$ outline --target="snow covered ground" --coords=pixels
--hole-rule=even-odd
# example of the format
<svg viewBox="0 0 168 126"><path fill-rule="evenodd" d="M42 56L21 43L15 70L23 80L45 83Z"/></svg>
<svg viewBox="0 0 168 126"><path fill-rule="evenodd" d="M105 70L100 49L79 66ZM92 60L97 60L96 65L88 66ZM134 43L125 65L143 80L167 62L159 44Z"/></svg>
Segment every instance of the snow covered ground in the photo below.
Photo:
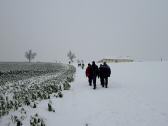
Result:
<svg viewBox="0 0 168 126"><path fill-rule="evenodd" d="M112 73L109 79L109 88L101 88L99 79L97 82L97 89L93 90L88 84L87 79L85 76L85 71L78 67L77 70L75 80L71 85L71 89L67 91L63 91L64 97L62 98L51 98L53 108L55 109L55 112L48 112L48 104L49 100L44 100L39 103L37 108L33 109L34 108L25 107L27 114L27 118L23 122L24 126L29 126L30 115L37 113L43 118L47 126L112 126L167 126L168 124L168 84L168 62L137 62L133 63L127 63L109 64L111 68ZM0 126L8 125L9 116L4 116L0 121Z"/></svg>

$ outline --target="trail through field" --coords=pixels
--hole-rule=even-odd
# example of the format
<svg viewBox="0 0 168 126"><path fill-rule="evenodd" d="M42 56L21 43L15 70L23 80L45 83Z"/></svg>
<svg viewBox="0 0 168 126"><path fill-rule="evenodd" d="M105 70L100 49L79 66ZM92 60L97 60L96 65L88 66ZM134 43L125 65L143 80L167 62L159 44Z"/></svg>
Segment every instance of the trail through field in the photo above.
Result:
<svg viewBox="0 0 168 126"><path fill-rule="evenodd" d="M54 113L47 115L47 124L50 126L58 125L63 126L119 126L168 126L168 112L167 105L168 107L167 92L168 88L167 84L168 80L166 76L167 71L166 71L168 64L152 63L132 63L128 64L121 64L111 65L112 72L112 76L109 80L109 88L102 88L98 79L97 81L97 89L93 91L93 87L88 86L87 78L85 76L85 71L77 67L77 71L75 80L72 84L71 90L65 92L64 98L57 100L53 101L53 106L55 107L56 113Z"/></svg>

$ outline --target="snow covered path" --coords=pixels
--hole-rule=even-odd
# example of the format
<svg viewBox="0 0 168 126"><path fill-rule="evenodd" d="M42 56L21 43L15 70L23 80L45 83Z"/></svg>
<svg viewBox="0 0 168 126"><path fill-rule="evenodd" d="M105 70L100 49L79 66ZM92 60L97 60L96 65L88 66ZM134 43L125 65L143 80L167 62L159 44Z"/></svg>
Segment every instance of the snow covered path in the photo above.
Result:
<svg viewBox="0 0 168 126"><path fill-rule="evenodd" d="M87 126L85 125L92 126L168 126L168 97L167 99L168 93L168 78L165 76L168 75L168 63L131 63L129 64L115 64L111 65L112 72L112 76L109 80L109 89L101 88L99 80L97 81L98 88L95 90L88 86L88 83L84 73L86 71L77 68L76 78L74 83L73 81L71 90L65 92L64 98L57 100L53 101L53 105L56 109L56 113L50 113L47 117L47 123L49 126L53 126L57 125L62 126Z"/></svg>

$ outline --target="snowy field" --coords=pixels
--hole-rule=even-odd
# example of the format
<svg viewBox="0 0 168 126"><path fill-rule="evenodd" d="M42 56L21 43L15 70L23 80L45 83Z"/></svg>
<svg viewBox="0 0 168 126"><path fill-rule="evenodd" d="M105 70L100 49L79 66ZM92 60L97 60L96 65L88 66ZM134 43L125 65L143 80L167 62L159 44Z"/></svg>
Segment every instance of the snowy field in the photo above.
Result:
<svg viewBox="0 0 168 126"><path fill-rule="evenodd" d="M62 90L68 90L70 87L69 83L73 81L73 75L75 71L74 67L69 65L54 63L0 63L0 118L5 116L8 115L9 119L7 120L7 124L2 124L5 125L15 125L19 126L25 123L21 123L28 117L27 112L25 109L26 106L30 108L37 108L38 102L39 102L46 99L51 99L49 98L53 96L56 97L62 97ZM16 114L11 114L15 111ZM38 121L43 120L42 118Z"/></svg>
<svg viewBox="0 0 168 126"><path fill-rule="evenodd" d="M97 89L93 90L88 84L87 79L85 76L85 71L80 68L77 68L75 79L75 81L71 83L71 89L63 92L63 98L57 98L53 96L49 99L38 102L37 108L32 108L28 106L25 106L26 115L22 122L24 126L30 126L30 118L37 113L39 118L42 118L47 126L167 126L168 124L168 84L168 62L136 62L134 63L125 63L109 64L111 68L112 73L109 79L109 86L107 89L100 86L100 80L97 81ZM5 126L9 125L12 126L17 124L11 123L11 115L19 115L21 110L20 108L15 112L10 112L7 117L5 116L0 119L0 126ZM48 103L50 102L55 112L48 112Z"/></svg>

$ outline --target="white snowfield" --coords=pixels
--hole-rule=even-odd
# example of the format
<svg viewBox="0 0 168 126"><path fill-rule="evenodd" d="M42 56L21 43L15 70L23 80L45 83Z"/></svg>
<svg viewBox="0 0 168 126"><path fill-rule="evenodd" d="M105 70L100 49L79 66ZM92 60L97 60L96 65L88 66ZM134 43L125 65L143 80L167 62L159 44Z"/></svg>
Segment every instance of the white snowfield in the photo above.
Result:
<svg viewBox="0 0 168 126"><path fill-rule="evenodd" d="M101 88L99 78L97 81L97 89L93 91L93 87L89 86L87 79L85 75L85 71L78 67L77 70L75 80L71 85L71 89L67 91L63 91L65 97L61 98L51 98L52 102L52 105L56 112L48 112L47 108L48 100L45 100L39 103L37 109L26 108L28 116L37 113L44 119L47 126L168 126L168 76L168 62L136 62L134 63L127 63L109 64L111 68L112 75L109 79L109 83L108 88ZM6 124L7 117L5 117L0 120L0 126ZM24 126L29 126L29 122L30 118L23 121Z"/></svg>

